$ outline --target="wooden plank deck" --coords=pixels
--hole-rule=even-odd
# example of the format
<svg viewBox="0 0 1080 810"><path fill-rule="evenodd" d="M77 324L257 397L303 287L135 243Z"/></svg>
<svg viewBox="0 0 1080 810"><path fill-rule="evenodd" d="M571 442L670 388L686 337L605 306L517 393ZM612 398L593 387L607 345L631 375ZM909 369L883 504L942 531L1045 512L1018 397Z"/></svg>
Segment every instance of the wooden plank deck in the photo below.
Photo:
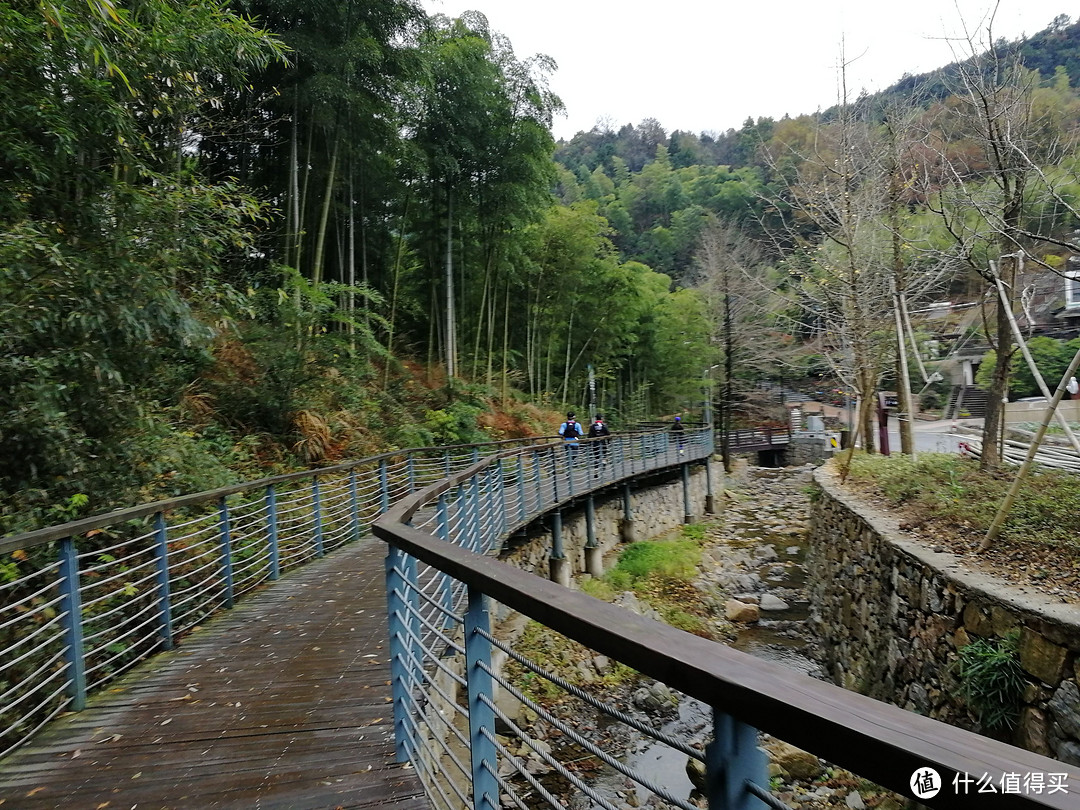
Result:
<svg viewBox="0 0 1080 810"><path fill-rule="evenodd" d="M177 648L145 663L95 697L84 712L66 715L40 734L30 746L0 761L0 809L91 808L98 810L138 808L390 808L394 810L426 810L430 806L413 771L394 762L393 733L384 579L385 544L368 538L292 572L185 637Z"/></svg>

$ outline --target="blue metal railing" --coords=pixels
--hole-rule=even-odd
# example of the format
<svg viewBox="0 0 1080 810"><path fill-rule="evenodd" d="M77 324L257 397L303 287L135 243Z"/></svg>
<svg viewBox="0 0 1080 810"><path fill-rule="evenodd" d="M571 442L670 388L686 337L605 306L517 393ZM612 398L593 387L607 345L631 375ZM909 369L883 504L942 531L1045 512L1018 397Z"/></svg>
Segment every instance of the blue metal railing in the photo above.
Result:
<svg viewBox="0 0 1080 810"><path fill-rule="evenodd" d="M60 712L84 708L87 696L158 650L169 649L182 635L217 610L232 607L239 598L290 570L366 534L375 518L402 497L475 463L478 458L513 447L530 447L552 439L529 439L445 448L422 448L389 453L327 468L281 476L127 509L0 540L0 757L15 749Z"/></svg>
<svg viewBox="0 0 1080 810"><path fill-rule="evenodd" d="M389 544L387 563L395 732L399 761L412 764L437 810L588 806L616 810L612 795L574 766L586 758L628 779L669 806L693 810L697 800L653 780L589 734L599 712L704 765L704 796L713 810L786 807L771 794L758 729L807 750L911 799L916 777L921 791L932 778L939 793L918 799L930 807L1075 809L1080 769L925 718L677 630L492 559L503 535L549 511L557 530L559 510L572 490L579 497L633 475L661 467L676 468L708 456L712 449L708 432L688 433L682 455L669 435L621 437L609 447L609 470L567 460L564 448L510 451L485 460L400 502L374 524L374 533ZM546 638L558 634L713 708L712 741L701 751L640 722L519 653L492 628L492 616L511 616L516 612L539 623ZM1000 785L1016 773L1056 774L1067 786L1066 791L1018 793L959 792L965 777ZM539 679L564 695L553 706L529 697L523 683ZM543 741L529 723L518 720L499 694L511 696L536 723L556 730ZM512 679L496 662L496 652L518 665L525 676ZM535 761L551 771L547 779L537 778ZM556 530L550 555L559 555Z"/></svg>

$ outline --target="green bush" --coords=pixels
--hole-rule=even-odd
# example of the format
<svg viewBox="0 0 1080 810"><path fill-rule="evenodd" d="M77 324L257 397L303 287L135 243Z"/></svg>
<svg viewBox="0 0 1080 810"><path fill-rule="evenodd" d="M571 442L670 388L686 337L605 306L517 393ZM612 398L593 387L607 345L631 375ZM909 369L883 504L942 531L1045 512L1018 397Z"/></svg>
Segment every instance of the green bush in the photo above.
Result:
<svg viewBox="0 0 1080 810"><path fill-rule="evenodd" d="M942 407L943 401L943 397L937 391L931 390L927 390L920 395L919 404L921 410L936 410Z"/></svg>
<svg viewBox="0 0 1080 810"><path fill-rule="evenodd" d="M959 680L961 696L977 716L982 726L988 730L1009 730L1015 725L1025 684L1018 651L1019 630L1015 630L1002 639L981 639L962 648L953 669Z"/></svg>

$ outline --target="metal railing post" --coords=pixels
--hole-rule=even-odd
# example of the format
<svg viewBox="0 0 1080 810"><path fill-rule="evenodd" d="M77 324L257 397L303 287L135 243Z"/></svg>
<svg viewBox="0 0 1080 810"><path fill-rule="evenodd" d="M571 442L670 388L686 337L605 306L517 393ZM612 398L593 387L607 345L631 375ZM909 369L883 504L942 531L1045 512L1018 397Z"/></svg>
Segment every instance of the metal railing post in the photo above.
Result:
<svg viewBox="0 0 1080 810"><path fill-rule="evenodd" d="M389 488L387 462L384 458L379 464L380 509L380 515L389 510Z"/></svg>
<svg viewBox="0 0 1080 810"><path fill-rule="evenodd" d="M360 522L358 490L356 472L355 467L349 470L350 517L353 541L358 541L361 536L361 527Z"/></svg>
<svg viewBox="0 0 1080 810"><path fill-rule="evenodd" d="M541 466L539 456L539 451L534 450L532 453L533 467L536 494L535 513L539 513L542 509L543 501L542 481Z"/></svg>
<svg viewBox="0 0 1080 810"><path fill-rule="evenodd" d="M480 553L481 546L480 539L480 499L479 478L479 474L475 474L471 477L468 492L468 497L471 516L469 534L469 548L474 551Z"/></svg>
<svg viewBox="0 0 1080 810"><path fill-rule="evenodd" d="M688 524L692 523L694 517L691 500L690 489L689 463L684 462L681 466L683 499L684 503L684 523Z"/></svg>
<svg viewBox="0 0 1080 810"><path fill-rule="evenodd" d="M268 530L270 569L269 580L277 580L280 575L279 541L278 534L277 504L275 487L271 484L267 486L266 496L268 515Z"/></svg>
<svg viewBox="0 0 1080 810"><path fill-rule="evenodd" d="M468 610L465 616L466 677L467 683L473 810L500 810L499 784L496 778L497 764L497 751L494 740L495 732L495 712L489 701L493 700L493 680L490 674L492 663L491 645L485 635L490 633L490 619L484 594L473 587L468 587Z"/></svg>
<svg viewBox="0 0 1080 810"><path fill-rule="evenodd" d="M439 495L436 509L438 537L445 542L450 543L449 507L445 491ZM442 607L446 610L448 614L453 612L453 579L447 574L443 573L440 586ZM449 615L444 615L442 625L443 629L448 629L454 626L454 619Z"/></svg>
<svg viewBox="0 0 1080 810"><path fill-rule="evenodd" d="M165 649L173 649L173 636L171 614L167 527L163 511L158 511L155 515L155 554L157 565L157 577L158 597L160 608L160 629Z"/></svg>
<svg viewBox="0 0 1080 810"><path fill-rule="evenodd" d="M450 477L452 471L451 466L451 462L449 450L445 450L443 456L445 477Z"/></svg>
<svg viewBox="0 0 1080 810"><path fill-rule="evenodd" d="M67 689L71 699L71 708L78 712L85 708L87 691L82 623L81 595L79 588L78 557L73 536L60 539L60 571L61 609L64 614L65 659L69 669L69 684Z"/></svg>
<svg viewBox="0 0 1080 810"><path fill-rule="evenodd" d="M409 648L407 627L408 623L410 594L405 575L404 552L391 545L388 549L385 566L389 630L390 660L395 742L395 760L400 763L409 761L414 749L414 743L409 732L410 685L407 679L410 669L406 654Z"/></svg>
<svg viewBox="0 0 1080 810"><path fill-rule="evenodd" d="M495 500L496 496L493 488L495 475L492 467L489 466L484 469L485 489L485 514L488 519L484 523L493 530L495 526L494 522L496 514ZM494 536L490 537L486 537L484 541L489 541L494 540ZM485 542L484 547L488 547L488 542Z"/></svg>
<svg viewBox="0 0 1080 810"><path fill-rule="evenodd" d="M315 555L318 559L324 556L324 541L322 523L321 496L318 476L313 474L312 480L313 515L314 521L314 535Z"/></svg>
<svg viewBox="0 0 1080 810"><path fill-rule="evenodd" d="M552 470L552 503L558 503L559 499L558 490L558 452L566 452L562 447L557 452L553 447L551 452Z"/></svg>
<svg viewBox="0 0 1080 810"><path fill-rule="evenodd" d="M519 520L523 526L527 518L526 495L524 472L524 463L522 455L517 455L517 475L519 506Z"/></svg>
<svg viewBox="0 0 1080 810"><path fill-rule="evenodd" d="M758 737L756 729L714 709L714 740L706 746L706 789L709 810L758 810L762 802L747 789L747 782L768 790L767 756L758 746Z"/></svg>
<svg viewBox="0 0 1080 810"><path fill-rule="evenodd" d="M580 449L577 442L568 442L566 448L566 455L567 489L568 497L574 498L574 470L578 463L577 455Z"/></svg>
<svg viewBox="0 0 1080 810"><path fill-rule="evenodd" d="M233 564L231 542L231 530L227 502L227 498L223 496L219 501L219 516L221 560L225 589L225 608L233 608L234 602Z"/></svg>
<svg viewBox="0 0 1080 810"><path fill-rule="evenodd" d="M406 463L407 467L408 491L410 494L416 491L416 478L414 458L411 452L407 457Z"/></svg>
<svg viewBox="0 0 1080 810"><path fill-rule="evenodd" d="M497 537L503 537L507 534L508 520L507 494L505 483L505 478L502 459L497 459L495 463L495 476L497 489L498 493L497 500L499 507Z"/></svg>

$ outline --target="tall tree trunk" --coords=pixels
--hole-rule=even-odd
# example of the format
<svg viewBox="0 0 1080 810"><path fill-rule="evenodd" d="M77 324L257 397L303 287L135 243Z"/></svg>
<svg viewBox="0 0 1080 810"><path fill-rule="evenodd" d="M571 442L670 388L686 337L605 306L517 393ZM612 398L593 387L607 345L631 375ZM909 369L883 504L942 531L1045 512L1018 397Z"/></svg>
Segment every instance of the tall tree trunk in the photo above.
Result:
<svg viewBox="0 0 1080 810"><path fill-rule="evenodd" d="M295 267L297 271L301 271L301 262L303 249L304 225L306 219L309 183L311 173L314 132L314 115L309 118L306 154L304 169L304 178L300 196L300 205L297 222L298 223L295 256Z"/></svg>
<svg viewBox="0 0 1080 810"><path fill-rule="evenodd" d="M452 385L451 381L457 374L456 362L457 358L456 333L455 296L452 253L453 237L452 194L448 183L447 188L447 210L446 265L446 365L448 385Z"/></svg>
<svg viewBox="0 0 1080 810"><path fill-rule="evenodd" d="M897 350L898 408L900 414L898 419L901 448L901 453L914 457L915 453L913 424L914 410L906 348L906 337L903 325L900 304L899 295L894 295L894 312L896 328Z"/></svg>
<svg viewBox="0 0 1080 810"><path fill-rule="evenodd" d="M289 201L287 207L287 225L285 257L285 264L298 269L300 217L299 170L298 145L299 96L297 92L294 96L294 107L290 141L289 192Z"/></svg>
<svg viewBox="0 0 1080 810"><path fill-rule="evenodd" d="M894 314L896 326L898 383L898 426L902 453L914 458L915 452L913 421L915 413L915 406L911 391L910 373L906 349L906 337L901 309L901 295L906 291L906 284L900 232L899 209L901 179L897 170L894 166L890 174L888 215L890 223L893 277L892 281Z"/></svg>
<svg viewBox="0 0 1080 810"><path fill-rule="evenodd" d="M319 285L323 279L323 265L327 227L333 195L340 142L341 138L335 129L330 165L328 170L326 186L320 218L311 277L314 285Z"/></svg>
<svg viewBox="0 0 1080 810"><path fill-rule="evenodd" d="M486 385L490 388L493 384L493 361L494 339L496 320L497 288L497 283L493 282L491 295L488 310L487 347L486 380Z"/></svg>
<svg viewBox="0 0 1080 810"><path fill-rule="evenodd" d="M355 322L356 246L355 200L353 171L349 170L348 199L348 227L347 272L346 282L348 286L346 308L349 316L348 331L350 338L350 348L352 353L356 353ZM350 170L352 162L350 158Z"/></svg>
<svg viewBox="0 0 1080 810"><path fill-rule="evenodd" d="M1012 353L1012 336L1007 307L1011 308L1011 295L1015 282L1015 266L1010 262L1002 263L1001 274L1005 289L1011 292L1009 297L998 296L996 302L997 324L996 322L997 354L990 387L988 391L982 438L983 450L980 457L979 468L985 471L1000 465L1002 458L1002 447L1000 441L1000 435L1003 422L1003 403L1007 399L1009 373Z"/></svg>
<svg viewBox="0 0 1080 810"><path fill-rule="evenodd" d="M508 401L508 374L509 352L509 325L510 291L511 285L508 278L506 289L504 308L503 342L502 355L502 370L501 397L504 404Z"/></svg>
<svg viewBox="0 0 1080 810"><path fill-rule="evenodd" d="M735 349L733 331L733 320L731 310L730 293L728 287L728 272L726 269L723 276L724 292L724 325L725 339L724 394L721 413L721 441L722 461L725 472L729 474L734 470L731 458L729 436L730 432L733 389L734 361ZM711 397L711 386L708 390Z"/></svg>
<svg viewBox="0 0 1080 810"><path fill-rule="evenodd" d="M401 268L404 245L404 238L411 198L411 193L407 192L405 197L403 211L397 241L394 266L392 273L392 284L390 308L387 336L387 351L388 357L385 363L383 389L387 389L390 366L389 356L392 356L394 335ZM429 352L428 365L430 368L430 350L431 342L429 337Z"/></svg>
<svg viewBox="0 0 1080 810"><path fill-rule="evenodd" d="M576 306L572 304L567 329L567 339L564 370L564 377L561 390L564 402L568 394L568 384L570 368L571 343L573 324Z"/></svg>
<svg viewBox="0 0 1080 810"><path fill-rule="evenodd" d="M476 326L474 341L474 348L472 368L472 376L474 380L477 378L479 369L479 354L482 330L485 320L485 314L488 304L489 290L491 279L491 267L490 260L485 268L484 280L482 287L482 294Z"/></svg>

